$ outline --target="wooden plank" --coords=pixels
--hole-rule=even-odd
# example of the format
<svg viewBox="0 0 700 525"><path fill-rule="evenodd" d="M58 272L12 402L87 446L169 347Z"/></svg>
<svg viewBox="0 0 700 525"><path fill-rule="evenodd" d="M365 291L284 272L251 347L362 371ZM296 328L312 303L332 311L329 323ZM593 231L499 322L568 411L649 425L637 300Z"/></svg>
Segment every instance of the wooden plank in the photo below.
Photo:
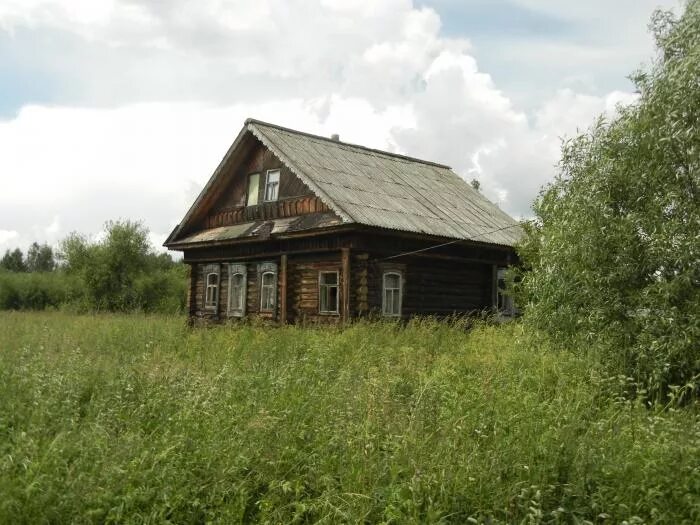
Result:
<svg viewBox="0 0 700 525"><path fill-rule="evenodd" d="M197 264L189 264L189 273L190 285L188 289L188 293L187 300L189 315L191 317L193 316L196 310L196 301L197 279Z"/></svg>
<svg viewBox="0 0 700 525"><path fill-rule="evenodd" d="M344 322L348 322L350 317L350 248L341 248L341 282L342 290L341 294L342 306L341 310L342 312L342 318Z"/></svg>
<svg viewBox="0 0 700 525"><path fill-rule="evenodd" d="M282 254L280 260L280 265L278 277L279 279L279 320L281 324L286 324L287 320L287 254Z"/></svg>

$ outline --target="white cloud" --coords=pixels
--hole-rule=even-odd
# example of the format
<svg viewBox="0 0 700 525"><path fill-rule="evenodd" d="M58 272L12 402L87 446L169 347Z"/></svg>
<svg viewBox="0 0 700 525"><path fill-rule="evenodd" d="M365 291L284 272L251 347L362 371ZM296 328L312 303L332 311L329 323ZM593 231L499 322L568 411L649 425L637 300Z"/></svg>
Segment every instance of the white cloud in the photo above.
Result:
<svg viewBox="0 0 700 525"><path fill-rule="evenodd" d="M632 95L618 92L599 97L561 89L529 117L480 68L466 39L445 38L440 32L440 19L432 9L415 9L409 0L297 1L226 2L222 1L153 3L139 0L98 2L79 14L64 0L23 3L9 2L0 7L0 26L16 30L49 28L78 41L57 62L55 49L35 59L38 65L61 70L68 85L75 83L79 106L25 106L15 118L0 122L0 172L4 189L0 196L0 222L17 234L3 242L30 242L40 235L53 239L71 231L98 232L106 219L142 219L160 243L183 215L235 137L246 117L251 116L322 135L339 133L344 141L386 148L452 165L465 178L479 177L487 194L513 215L525 216L538 188L553 176L560 136L588 126L597 113L612 111L615 101L630 101Z"/></svg>
<svg viewBox="0 0 700 525"><path fill-rule="evenodd" d="M15 230L8 230L0 229L0 246L8 244L15 239L19 238L19 233Z"/></svg>
<svg viewBox="0 0 700 525"><path fill-rule="evenodd" d="M331 97L326 103L327 108L321 120L318 114L318 104L297 99L269 102L264 104L214 107L191 103L134 105L111 109L54 108L34 106L24 108L15 119L0 123L0 141L6 149L0 160L4 191L0 195L0 222L22 232L24 238L6 237L21 244L54 239L75 230L88 233L99 231L106 220L123 218L142 220L153 230L154 238L164 239L179 220L201 189L237 134L246 117L252 116L327 135L340 130L344 140L385 148L391 147L389 129L398 122L410 123L411 115L398 106L378 112L365 100Z"/></svg>

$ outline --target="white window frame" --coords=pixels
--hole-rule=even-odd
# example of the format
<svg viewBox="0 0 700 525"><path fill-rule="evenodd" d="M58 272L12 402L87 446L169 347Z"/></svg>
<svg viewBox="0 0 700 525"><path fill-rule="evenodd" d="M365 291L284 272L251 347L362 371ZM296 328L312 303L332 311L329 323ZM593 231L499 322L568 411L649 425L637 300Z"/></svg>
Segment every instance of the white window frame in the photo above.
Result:
<svg viewBox="0 0 700 525"><path fill-rule="evenodd" d="M205 309L216 310L218 305L219 297L219 274L218 269L211 267L206 267L205 272L204 305ZM210 283L210 277L215 277L215 283ZM211 295L211 301L210 298L210 290L212 290Z"/></svg>
<svg viewBox="0 0 700 525"><path fill-rule="evenodd" d="M339 271L328 270L330 271L319 271L318 283L319 297L319 313L326 315L339 315L340 311L339 309L340 301L340 276ZM322 296L324 292L324 288L326 289L332 288L336 288L336 302L334 310L322 310ZM321 281L324 274L335 274L336 278L336 284L325 284Z"/></svg>
<svg viewBox="0 0 700 525"><path fill-rule="evenodd" d="M275 313L278 305L278 281L277 266L275 263L268 262L259 264L258 268L259 276L259 304L261 313ZM265 297L263 291L265 286L272 286L273 291L272 300L272 308L264 308L263 301ZM270 274L272 275L272 285L263 285L265 275Z"/></svg>
<svg viewBox="0 0 700 525"><path fill-rule="evenodd" d="M259 204L260 179L260 173L252 173L247 176L246 199L246 206L254 206ZM255 202L251 204L251 180L253 177L257 177L257 184L255 190Z"/></svg>
<svg viewBox="0 0 700 525"><path fill-rule="evenodd" d="M238 263L229 265L229 275L228 298L228 316L241 317L246 315L247 292L247 266L244 264ZM234 296L233 291L233 283L235 275L242 275L242 281L240 295L241 303L241 307L237 309L233 308L232 304L232 300Z"/></svg>
<svg viewBox="0 0 700 525"><path fill-rule="evenodd" d="M281 169L271 169L266 172L265 188L263 198L263 202L273 202L279 200L279 193L281 177ZM268 188L270 184L270 174L277 174L277 181L273 184L275 184L275 193L274 198L268 198Z"/></svg>
<svg viewBox="0 0 700 525"><path fill-rule="evenodd" d="M382 275L382 315L386 317L401 317L402 313L403 281L403 273L397 270L385 270ZM390 275L398 276L399 288L391 288L391 290L398 290L398 313L391 312L387 312L387 304L386 297L387 287L386 278Z"/></svg>

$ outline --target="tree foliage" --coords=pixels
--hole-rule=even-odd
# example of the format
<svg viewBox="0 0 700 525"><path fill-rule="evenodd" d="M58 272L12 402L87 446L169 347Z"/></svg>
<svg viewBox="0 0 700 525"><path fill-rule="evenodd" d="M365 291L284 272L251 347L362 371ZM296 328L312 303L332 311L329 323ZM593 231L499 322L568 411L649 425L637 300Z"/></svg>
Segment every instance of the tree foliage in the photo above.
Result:
<svg viewBox="0 0 700 525"><path fill-rule="evenodd" d="M682 17L657 11L650 24L659 52L651 69L632 75L640 94L636 104L618 109L618 116L610 122L600 118L590 130L564 143L558 178L541 192L534 205L536 220L528 227L520 253L527 269L520 284L527 307L526 321L547 333L561 345L585 344L602 349L609 366L635 379L638 386L657 399L671 391L681 396L700 387L700 52L700 0L690 0Z"/></svg>
<svg viewBox="0 0 700 525"><path fill-rule="evenodd" d="M27 272L27 266L22 252L18 247L17 249L10 251L8 248L0 261L0 268L14 272Z"/></svg>
<svg viewBox="0 0 700 525"><path fill-rule="evenodd" d="M28 250L26 260L27 269L31 272L49 272L54 270L55 266L55 262L53 250L49 245L45 243L41 245L34 241Z"/></svg>
<svg viewBox="0 0 700 525"><path fill-rule="evenodd" d="M157 254L153 251L148 238L148 231L140 222L124 221L109 221L105 226L106 235L101 241L91 242L84 236L74 232L61 242L60 255L64 262L65 271L70 275L79 276L84 286L84 298L87 307L94 310L125 311L137 309L167 311L173 312L182 308L185 295L185 270L182 264L176 264L168 254Z"/></svg>

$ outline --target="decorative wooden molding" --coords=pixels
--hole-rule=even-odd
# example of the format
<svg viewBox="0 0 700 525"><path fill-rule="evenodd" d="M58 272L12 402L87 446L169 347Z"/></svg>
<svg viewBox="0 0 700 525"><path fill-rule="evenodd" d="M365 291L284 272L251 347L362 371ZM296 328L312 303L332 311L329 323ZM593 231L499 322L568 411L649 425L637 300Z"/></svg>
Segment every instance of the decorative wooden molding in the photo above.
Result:
<svg viewBox="0 0 700 525"><path fill-rule="evenodd" d="M350 249L345 247L341 249L341 265L342 271L341 276L342 294L341 296L342 300L342 316L344 322L348 322L350 318Z"/></svg>
<svg viewBox="0 0 700 525"><path fill-rule="evenodd" d="M279 298L278 302L279 306L279 322L282 324L286 324L287 320L287 254L282 254L280 259L279 280Z"/></svg>
<svg viewBox="0 0 700 525"><path fill-rule="evenodd" d="M207 217L204 224L205 228L212 228L259 220L266 220L290 217L313 213L330 211L328 207L315 195L291 198L270 202L263 202L254 206L241 206L225 209Z"/></svg>

